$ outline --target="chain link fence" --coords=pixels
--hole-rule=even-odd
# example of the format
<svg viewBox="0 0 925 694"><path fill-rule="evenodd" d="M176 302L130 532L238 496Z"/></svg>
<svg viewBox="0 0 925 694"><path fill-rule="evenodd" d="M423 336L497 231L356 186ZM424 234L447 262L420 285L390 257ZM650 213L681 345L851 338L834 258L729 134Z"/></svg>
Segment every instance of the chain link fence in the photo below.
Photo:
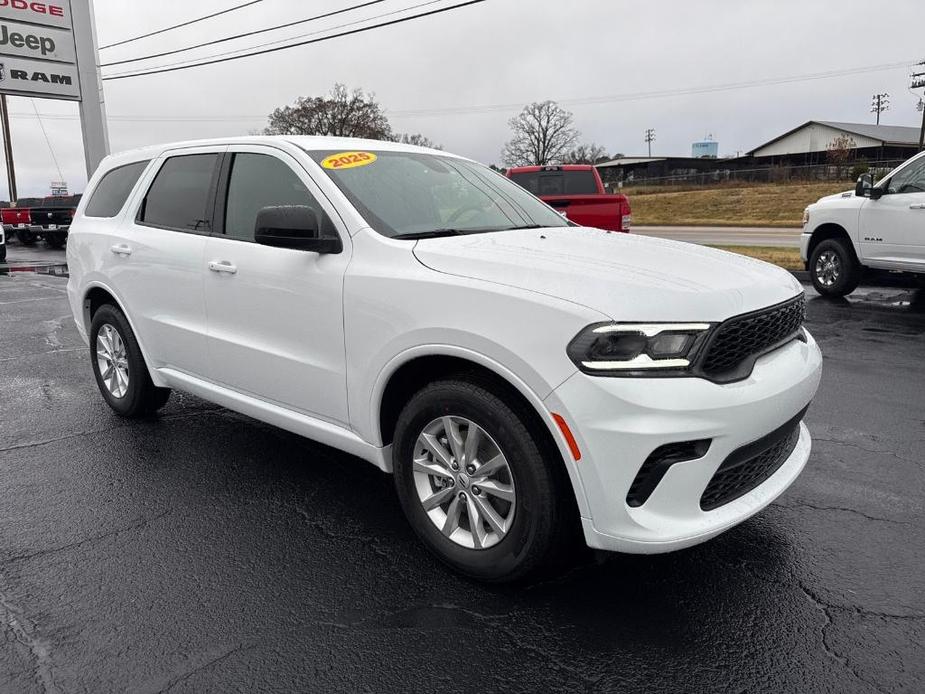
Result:
<svg viewBox="0 0 925 694"><path fill-rule="evenodd" d="M669 175L659 176L646 176L641 170L625 172L624 179L620 180L620 172L612 169L601 170L602 175L609 188L618 190L621 186L638 191L644 188L682 188L687 189L703 187L733 186L743 184L804 183L844 181L851 184L862 174L871 173L876 181L905 160L882 160L869 162L851 162L841 165L824 164L812 165L783 165L748 168L717 168L709 171L676 169Z"/></svg>

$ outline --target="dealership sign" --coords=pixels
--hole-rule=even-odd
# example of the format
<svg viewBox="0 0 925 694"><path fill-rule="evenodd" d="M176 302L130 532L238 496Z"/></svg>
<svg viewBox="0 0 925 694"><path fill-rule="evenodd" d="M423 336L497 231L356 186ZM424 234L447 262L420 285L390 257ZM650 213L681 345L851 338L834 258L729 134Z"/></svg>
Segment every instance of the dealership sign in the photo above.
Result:
<svg viewBox="0 0 925 694"><path fill-rule="evenodd" d="M42 2L26 0L0 0L0 93L16 95L79 100L81 96L77 67L77 60L70 1Z"/></svg>

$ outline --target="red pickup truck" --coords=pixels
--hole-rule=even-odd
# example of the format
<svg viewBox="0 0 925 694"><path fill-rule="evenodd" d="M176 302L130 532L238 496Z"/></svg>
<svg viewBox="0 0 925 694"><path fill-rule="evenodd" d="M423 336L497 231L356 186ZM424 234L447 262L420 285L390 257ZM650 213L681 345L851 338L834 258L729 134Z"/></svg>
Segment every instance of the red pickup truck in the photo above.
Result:
<svg viewBox="0 0 925 694"><path fill-rule="evenodd" d="M78 195L58 198L30 199L23 201L23 206L0 208L0 216L5 234L8 238L15 234L23 245L34 245L39 238L43 238L50 248L61 248L65 245L69 228L80 198Z"/></svg>
<svg viewBox="0 0 925 694"><path fill-rule="evenodd" d="M618 232L629 232L631 224L631 210L627 196L620 194L607 194L596 169L589 165L562 165L558 166L531 166L509 168L506 174L512 180L564 214L571 221L579 225Z"/></svg>

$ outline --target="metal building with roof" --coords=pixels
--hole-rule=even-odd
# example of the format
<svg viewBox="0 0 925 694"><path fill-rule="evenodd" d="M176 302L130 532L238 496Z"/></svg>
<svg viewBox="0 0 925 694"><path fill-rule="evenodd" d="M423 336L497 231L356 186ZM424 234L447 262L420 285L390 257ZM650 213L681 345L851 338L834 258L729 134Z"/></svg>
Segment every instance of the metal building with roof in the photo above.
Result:
<svg viewBox="0 0 925 694"><path fill-rule="evenodd" d="M839 137L846 136L853 142L856 158L880 159L905 159L917 153L920 132L918 127L866 124L813 120L805 123L749 151L747 155L756 158L786 158L792 163L814 163L824 156L831 144Z"/></svg>

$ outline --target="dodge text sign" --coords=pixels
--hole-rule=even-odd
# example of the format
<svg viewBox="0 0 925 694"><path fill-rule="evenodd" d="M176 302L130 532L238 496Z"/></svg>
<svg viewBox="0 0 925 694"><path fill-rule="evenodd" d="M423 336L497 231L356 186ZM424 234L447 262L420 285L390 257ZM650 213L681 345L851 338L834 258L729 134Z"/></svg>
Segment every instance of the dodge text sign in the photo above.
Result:
<svg viewBox="0 0 925 694"><path fill-rule="evenodd" d="M72 22L69 2L63 0L59 2L41 2L26 0L0 0L0 19L68 29L72 29Z"/></svg>

